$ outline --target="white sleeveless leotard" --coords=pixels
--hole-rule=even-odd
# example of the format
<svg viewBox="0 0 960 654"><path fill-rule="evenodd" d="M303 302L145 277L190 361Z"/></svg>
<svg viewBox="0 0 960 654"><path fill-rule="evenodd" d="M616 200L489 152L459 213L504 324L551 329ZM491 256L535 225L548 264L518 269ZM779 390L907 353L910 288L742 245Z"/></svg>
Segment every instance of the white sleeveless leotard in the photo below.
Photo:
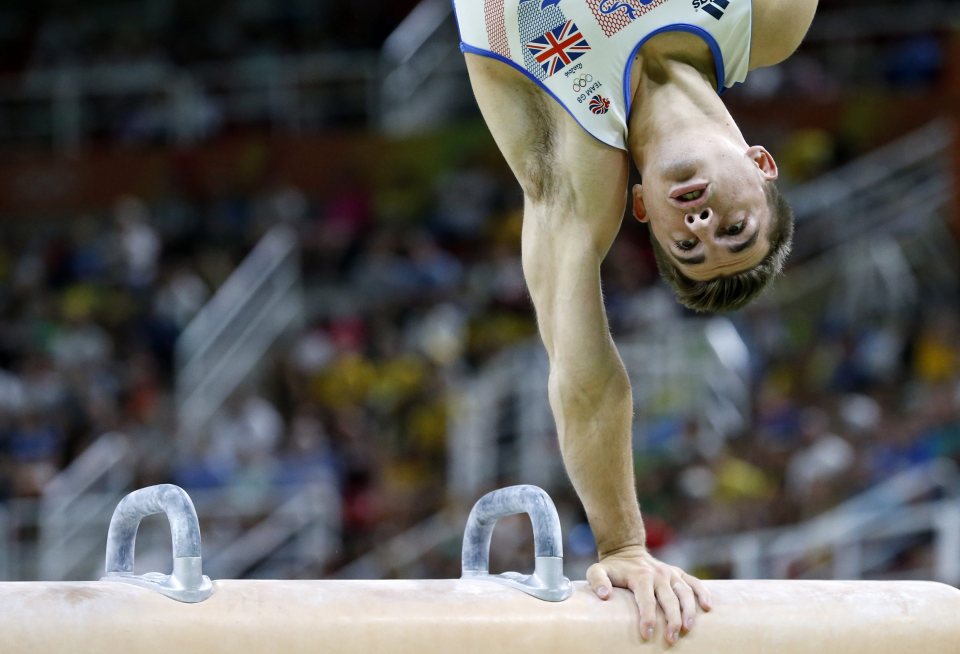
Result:
<svg viewBox="0 0 960 654"><path fill-rule="evenodd" d="M631 65L638 49L653 35L670 31L690 32L701 37L711 49L715 63L718 92L745 80L749 65L751 26L751 0L453 0L463 51L498 59L520 70L560 103L585 130L601 141L617 148L626 149L630 103Z"/></svg>

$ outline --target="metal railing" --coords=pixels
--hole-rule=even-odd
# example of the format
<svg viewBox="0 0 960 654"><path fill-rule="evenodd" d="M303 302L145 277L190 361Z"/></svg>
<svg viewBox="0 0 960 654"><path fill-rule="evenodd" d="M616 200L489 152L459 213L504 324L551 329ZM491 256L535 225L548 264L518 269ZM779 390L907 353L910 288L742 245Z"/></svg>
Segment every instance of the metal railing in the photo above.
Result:
<svg viewBox="0 0 960 654"><path fill-rule="evenodd" d="M936 121L894 142L788 193L797 217L791 268L764 301L775 306L792 305L819 293L830 308L853 324L883 316L901 315L915 309L922 298L932 293L948 295L957 289L960 253L945 224L954 195L951 155L954 142L953 131L946 121Z"/></svg>
<svg viewBox="0 0 960 654"><path fill-rule="evenodd" d="M799 226L794 254L800 258L827 253L880 226L898 233L916 226L915 211L908 211L917 196L928 196L936 207L944 192L951 190L950 162L954 140L952 126L945 120L936 120L925 126L791 191L789 196Z"/></svg>
<svg viewBox="0 0 960 654"><path fill-rule="evenodd" d="M952 460L939 459L902 472L836 507L804 523L782 528L760 530L743 534L683 540L662 549L657 555L676 565L690 569L714 566L729 567L735 579L791 577L791 571L815 555L816 563L799 576L814 578L860 579L867 577L902 551L917 544L912 537L932 534L934 554L929 570L923 570L922 575L952 584L960 584L960 474ZM941 499L928 500L939 494Z"/></svg>
<svg viewBox="0 0 960 654"><path fill-rule="evenodd" d="M256 501L238 501L232 488L191 490L204 532L205 572L215 578L267 577L274 578L294 578L319 571L340 547L341 498L332 475L319 475L315 480L293 487L273 487L262 489ZM113 510L129 487L118 492L89 488L63 507L72 506L74 511L60 511L54 496L49 501L57 506L54 515L37 500L17 499L0 508L0 580L80 580L97 578L102 574L107 530ZM158 569L169 563L171 545L168 530L151 528L154 518L148 518L138 540L137 563L141 569Z"/></svg>
<svg viewBox="0 0 960 654"><path fill-rule="evenodd" d="M403 134L422 131L436 125L438 121L467 106L473 111L473 98L465 73L465 65L457 47L459 40L451 2L447 0L423 0L417 6L386 40L381 50L378 89L378 102L375 115L380 129L391 134Z"/></svg>
<svg viewBox="0 0 960 654"><path fill-rule="evenodd" d="M176 343L176 403L180 431L188 439L194 438L224 402L253 372L276 339L302 319L303 306L297 234L285 226L277 226L269 231L184 330Z"/></svg>
<svg viewBox="0 0 960 654"><path fill-rule="evenodd" d="M373 550L355 559L335 572L333 577L343 579L374 579L405 575L412 566L430 552L461 537L463 532L463 522L449 512L442 511L433 515L414 526L376 546Z"/></svg>
<svg viewBox="0 0 960 654"><path fill-rule="evenodd" d="M312 481L290 488L280 486L260 489L255 502L246 497L239 501L232 488L190 489L189 493L196 509L203 531L204 571L212 578L297 578L307 571L319 571L340 546L340 524L341 504L340 495L332 476L324 474ZM144 532L138 538L137 563L145 569L161 566L170 558L170 542L168 533L163 528Z"/></svg>
<svg viewBox="0 0 960 654"><path fill-rule="evenodd" d="M472 497L501 477L512 477L532 484L550 486L563 472L557 447L554 423L548 401L546 353L537 341L502 352L475 377L457 390L457 404L448 442L448 474L451 495L462 499ZM650 440L652 427L660 421L680 417L696 420L700 426L725 438L744 426L749 414L747 349L736 330L727 319L717 318L706 321L696 320L675 322L665 329L652 329L640 337L622 340L617 345L631 380L637 417L634 426L634 442L637 447L656 446Z"/></svg>
<svg viewBox="0 0 960 654"><path fill-rule="evenodd" d="M175 144L192 144L220 131L224 125L266 125L275 130L292 131L316 130L337 123L362 124L369 118L377 94L378 60L377 51L352 51L279 56L240 58L229 62L200 64L185 68L161 60L135 64L101 64L33 70L16 77L0 77L0 107L6 120L0 122L0 143L48 143L57 151L76 152L97 135L125 141L164 142ZM128 109L121 118L100 109L104 102L122 101Z"/></svg>
<svg viewBox="0 0 960 654"><path fill-rule="evenodd" d="M133 480L135 456L129 437L115 432L103 434L68 466L45 486L39 504L39 522L40 528L38 576L43 579L69 579L85 573L93 560L100 561L104 539L101 526L105 517L108 523L110 514Z"/></svg>
<svg viewBox="0 0 960 654"><path fill-rule="evenodd" d="M308 483L288 498L280 501L279 505L252 527L244 530L235 537L222 538L208 549L205 564L207 572L217 578L297 578L303 576L304 571L315 571L323 568L323 563L333 556L340 546L341 498L335 479L328 473L313 482ZM221 500L214 497L210 503L201 505L213 530L224 531L215 524L225 518L215 504Z"/></svg>

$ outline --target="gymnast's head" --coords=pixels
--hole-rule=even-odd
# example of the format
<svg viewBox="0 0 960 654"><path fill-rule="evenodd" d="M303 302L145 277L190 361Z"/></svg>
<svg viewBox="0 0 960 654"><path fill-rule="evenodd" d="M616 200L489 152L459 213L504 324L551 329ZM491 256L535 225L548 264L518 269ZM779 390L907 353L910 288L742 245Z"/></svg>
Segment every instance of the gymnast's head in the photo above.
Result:
<svg viewBox="0 0 960 654"><path fill-rule="evenodd" d="M761 146L749 146L721 135L710 135L698 130L695 141L687 143L680 134L671 147L660 152L646 152L646 165L641 167L643 181L632 189L633 214L639 221L649 223L655 257L661 277L672 287L681 303L694 311L719 313L739 309L751 301L780 273L791 246L793 231L793 214L775 185L778 172L774 158Z"/></svg>

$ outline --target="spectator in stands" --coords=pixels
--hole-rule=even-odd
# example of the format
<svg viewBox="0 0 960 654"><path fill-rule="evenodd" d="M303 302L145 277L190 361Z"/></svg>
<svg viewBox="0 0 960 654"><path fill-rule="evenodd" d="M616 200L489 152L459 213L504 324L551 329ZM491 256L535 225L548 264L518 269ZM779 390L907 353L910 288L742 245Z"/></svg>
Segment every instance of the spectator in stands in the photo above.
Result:
<svg viewBox="0 0 960 654"><path fill-rule="evenodd" d="M152 284L156 276L161 248L161 243L157 233L150 223L148 208L141 199L133 197L122 197L115 204L116 236L126 281L130 286L139 289Z"/></svg>
<svg viewBox="0 0 960 654"><path fill-rule="evenodd" d="M855 463L855 451L848 441L830 431L828 415L820 408L806 408L801 416L800 425L802 447L792 454L786 469L786 488L792 499L803 508L804 516L811 516L828 508L838 493L832 486L850 473Z"/></svg>

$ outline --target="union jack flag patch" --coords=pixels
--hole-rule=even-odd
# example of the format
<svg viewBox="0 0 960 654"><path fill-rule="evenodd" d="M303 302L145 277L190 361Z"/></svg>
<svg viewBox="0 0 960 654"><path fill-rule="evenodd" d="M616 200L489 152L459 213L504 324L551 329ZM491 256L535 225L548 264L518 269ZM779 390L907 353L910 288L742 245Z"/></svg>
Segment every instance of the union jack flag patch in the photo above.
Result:
<svg viewBox="0 0 960 654"><path fill-rule="evenodd" d="M527 48L548 77L559 71L591 49L587 41L572 20L568 20L563 24L547 31L544 35L525 44Z"/></svg>

